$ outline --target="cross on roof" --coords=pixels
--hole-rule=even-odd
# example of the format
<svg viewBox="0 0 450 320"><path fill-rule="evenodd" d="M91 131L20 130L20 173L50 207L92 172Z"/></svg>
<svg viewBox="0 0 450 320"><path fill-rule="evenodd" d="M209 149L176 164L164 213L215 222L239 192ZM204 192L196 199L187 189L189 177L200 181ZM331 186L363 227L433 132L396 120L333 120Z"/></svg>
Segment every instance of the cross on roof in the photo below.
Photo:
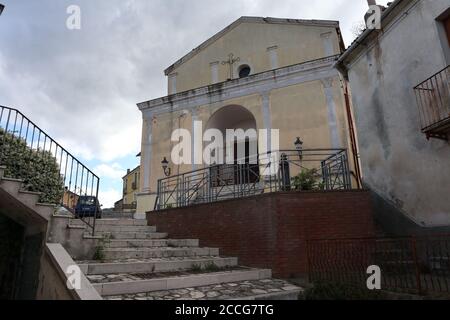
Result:
<svg viewBox="0 0 450 320"><path fill-rule="evenodd" d="M235 58L233 53L230 53L228 56L229 59L228 60L222 61L222 65L224 65L229 64L230 68L230 80L233 79L233 67L234 63L241 61L239 57Z"/></svg>

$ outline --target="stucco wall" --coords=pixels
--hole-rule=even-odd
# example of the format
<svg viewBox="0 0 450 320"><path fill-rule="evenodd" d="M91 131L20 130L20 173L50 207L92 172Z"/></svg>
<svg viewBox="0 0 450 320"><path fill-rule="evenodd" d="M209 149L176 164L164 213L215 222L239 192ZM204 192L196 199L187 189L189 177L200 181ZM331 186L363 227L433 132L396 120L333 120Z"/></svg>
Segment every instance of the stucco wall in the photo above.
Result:
<svg viewBox="0 0 450 320"><path fill-rule="evenodd" d="M228 54L233 53L235 58L240 57L240 61L234 64L234 78L238 77L238 66L246 64L250 66L253 74L273 69L277 67L282 67L340 53L339 38L335 27L323 26L310 26L298 24L287 24L253 23L243 22L233 29L199 52L190 59L173 70L172 75L176 75L176 92L181 92L207 85L214 83L211 70L210 64L217 62L217 82L226 81L229 77L229 65L222 65L222 61L228 60ZM277 64L273 67L268 48L276 46ZM327 36L331 44L325 46ZM169 76L168 80L170 93L171 77Z"/></svg>
<svg viewBox="0 0 450 320"><path fill-rule="evenodd" d="M79 273L80 279L79 283L80 287L73 289L68 287L67 282L70 276L74 275L73 271L69 268L77 265L65 250L60 244L47 244L41 260L41 271L39 277L39 287L36 299L39 300L103 300L98 293L87 279L82 272Z"/></svg>
<svg viewBox="0 0 450 320"><path fill-rule="evenodd" d="M337 74L331 81L332 104L328 103L323 81L306 82L274 90L267 93L269 104L271 121L270 128L280 130L280 149L290 150L294 148L294 141L297 136L301 137L304 142L304 148L349 148L348 127L343 94L340 88L341 83ZM171 142L171 134L176 128L188 129L191 133L193 119L192 112L175 111L170 113L163 114L156 116L152 119L152 150L150 186L151 191L156 192L158 179L164 178L161 162L164 156L170 161L171 150L177 143ZM211 116L220 109L228 106L235 105L241 106L251 112L256 122L256 129L263 129L267 128L264 122L263 105L263 94L253 94L233 99L225 99L219 102L199 106L195 108L196 120L202 121L205 129ZM170 164L173 175L191 171L202 166L183 165L177 166ZM330 112L334 114L336 119L335 130L330 127ZM144 157L141 163L143 167L149 162ZM144 182L141 178L141 190Z"/></svg>
<svg viewBox="0 0 450 320"><path fill-rule="evenodd" d="M366 184L384 198L392 203L417 223L426 226L438 226L450 224L450 202L448 198L450 187L450 143L434 139L427 141L425 135L421 133L418 109L413 88L420 83L447 65L437 19L450 5L449 0L425 0L412 2L407 14L400 14L396 23L384 29L375 43L361 54L349 67L349 76L353 98L363 172L363 178Z"/></svg>

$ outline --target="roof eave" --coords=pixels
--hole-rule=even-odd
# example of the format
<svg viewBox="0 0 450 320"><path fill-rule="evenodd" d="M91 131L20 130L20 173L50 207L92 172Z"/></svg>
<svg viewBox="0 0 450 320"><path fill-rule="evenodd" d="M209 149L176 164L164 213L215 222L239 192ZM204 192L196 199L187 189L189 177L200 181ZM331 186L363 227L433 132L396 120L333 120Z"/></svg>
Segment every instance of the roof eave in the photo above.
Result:
<svg viewBox="0 0 450 320"><path fill-rule="evenodd" d="M372 34L380 32L375 29L366 29L352 44L345 52L341 55L336 64L336 68L340 71L345 75L347 71L346 61L351 60L354 55L360 50L361 45L365 45L366 40L371 40L373 39L368 39ZM382 24L385 19L397 8L399 4L405 0L395 0L390 6L386 8L381 17Z"/></svg>

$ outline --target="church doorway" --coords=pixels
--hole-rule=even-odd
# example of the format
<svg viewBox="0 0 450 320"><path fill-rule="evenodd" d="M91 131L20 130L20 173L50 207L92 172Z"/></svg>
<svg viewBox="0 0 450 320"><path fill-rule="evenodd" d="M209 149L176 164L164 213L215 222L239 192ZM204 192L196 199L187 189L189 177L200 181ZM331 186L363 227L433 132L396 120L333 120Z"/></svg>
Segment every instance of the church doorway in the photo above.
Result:
<svg viewBox="0 0 450 320"><path fill-rule="evenodd" d="M222 164L211 167L211 183L212 187L255 183L259 181L258 146L257 134L256 136L235 137L232 149L233 153L233 163ZM257 128L255 119L252 113L242 106L232 105L221 109L211 116L205 129L218 129L226 139L226 130L236 130L241 129L246 132L250 129L254 129L255 134ZM227 155L226 145L222 154Z"/></svg>

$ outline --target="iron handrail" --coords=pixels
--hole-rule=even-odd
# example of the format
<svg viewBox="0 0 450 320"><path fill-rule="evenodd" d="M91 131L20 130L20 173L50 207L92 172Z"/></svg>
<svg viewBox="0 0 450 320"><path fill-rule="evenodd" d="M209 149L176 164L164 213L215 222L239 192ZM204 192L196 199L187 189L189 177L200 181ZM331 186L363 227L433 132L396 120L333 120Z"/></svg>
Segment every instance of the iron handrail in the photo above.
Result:
<svg viewBox="0 0 450 320"><path fill-rule="evenodd" d="M300 188L294 177L303 171L316 169L309 179L323 179L319 182L312 182L324 190L351 189L351 180L346 149L305 149L300 151L296 150L283 150L240 159L231 164L216 164L184 173L158 180L157 193L155 205L155 211L168 208L188 206L199 203L208 203L233 198L239 198L267 192L296 190ZM257 163L248 163L254 159L258 159ZM275 168L275 172L266 172ZM274 155L277 159L273 162ZM260 160L266 160L263 164Z"/></svg>
<svg viewBox="0 0 450 320"><path fill-rule="evenodd" d="M31 152L46 154L51 154L58 166L60 175L62 179L62 186L60 202L57 204L73 212L77 200L82 196L95 197L98 205L98 196L99 192L100 178L65 148L63 147L18 109L0 105L0 128L4 130L3 141L4 143L10 136L12 140L22 141ZM92 217L80 216L86 225L92 229L92 235L95 231L96 217L99 213L96 205ZM5 150L0 149L0 156ZM21 177L11 177L15 179Z"/></svg>

